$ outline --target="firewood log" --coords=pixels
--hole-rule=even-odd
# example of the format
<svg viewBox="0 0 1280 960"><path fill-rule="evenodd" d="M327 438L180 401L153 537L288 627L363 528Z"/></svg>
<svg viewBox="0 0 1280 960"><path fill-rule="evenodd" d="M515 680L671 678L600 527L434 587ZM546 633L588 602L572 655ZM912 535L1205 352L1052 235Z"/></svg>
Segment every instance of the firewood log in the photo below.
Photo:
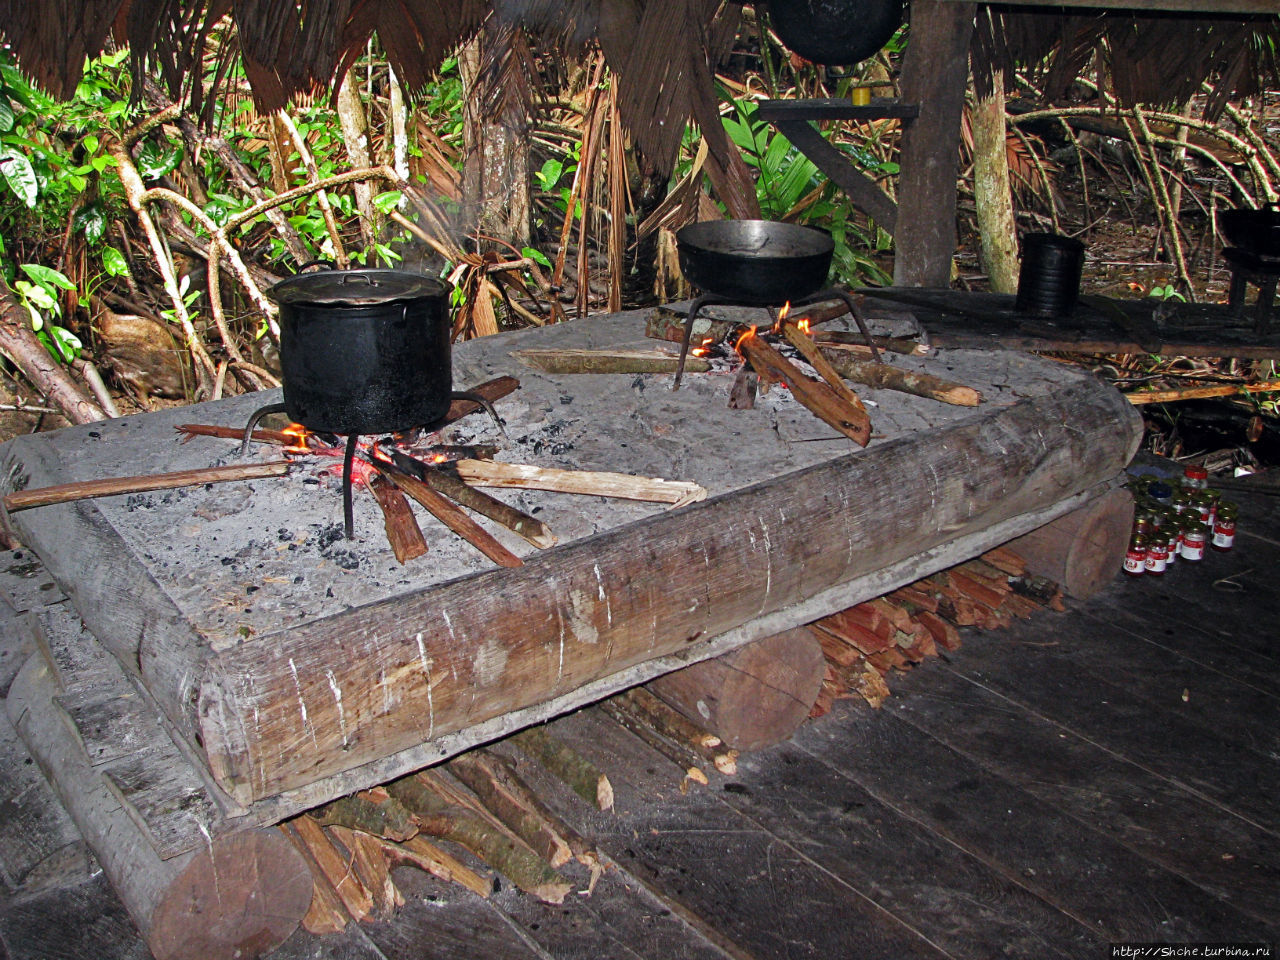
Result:
<svg viewBox="0 0 1280 960"><path fill-rule="evenodd" d="M407 807L416 817L423 833L457 843L469 850L520 889L546 902L560 904L572 887L532 850L512 834L497 827L495 820L488 820L467 807L442 794L436 785L420 772L387 785L388 792Z"/></svg>
<svg viewBox="0 0 1280 960"><path fill-rule="evenodd" d="M568 745L555 738L543 727L531 727L514 735L511 739L520 749L543 765L547 770L567 784L572 790L589 803L603 811L613 807L613 790L608 778L589 761Z"/></svg>
<svg viewBox="0 0 1280 960"><path fill-rule="evenodd" d="M719 736L728 747L742 751L758 749L788 738L808 716L822 680L824 660L818 638L806 626L765 637L722 656L685 667L650 682L647 688L701 727Z"/></svg>

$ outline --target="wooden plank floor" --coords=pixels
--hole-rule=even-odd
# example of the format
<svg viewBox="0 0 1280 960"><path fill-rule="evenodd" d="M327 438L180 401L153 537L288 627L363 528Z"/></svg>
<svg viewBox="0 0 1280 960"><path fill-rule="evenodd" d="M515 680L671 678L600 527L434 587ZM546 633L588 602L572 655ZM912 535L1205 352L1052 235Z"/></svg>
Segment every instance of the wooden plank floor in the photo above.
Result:
<svg viewBox="0 0 1280 960"><path fill-rule="evenodd" d="M1280 941L1280 590L1280 497L1245 496L1237 551L1173 569L1166 577L1116 581L1097 598L990 633L966 632L963 649L889 680L894 694L880 711L846 700L784 744L742 758L738 776L680 794L678 769L592 709L557 721L557 733L599 762L615 783L617 810L602 815L510 753L570 823L598 841L610 867L590 896L574 894L556 908L504 888L486 901L410 870L396 873L408 902L395 918L322 939L298 932L276 956L376 960L672 958L676 959L1102 957L1109 941ZM91 956L109 960L147 956L114 896L84 857L69 848L26 880L11 876L0 909L0 943L14 960ZM0 835L10 805L0 805Z"/></svg>

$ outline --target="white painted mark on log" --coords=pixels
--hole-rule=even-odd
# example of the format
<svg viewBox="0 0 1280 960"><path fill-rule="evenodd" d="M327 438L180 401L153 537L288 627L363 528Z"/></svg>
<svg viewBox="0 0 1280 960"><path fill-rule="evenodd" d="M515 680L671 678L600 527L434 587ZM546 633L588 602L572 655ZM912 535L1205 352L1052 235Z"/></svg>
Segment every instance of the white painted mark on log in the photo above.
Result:
<svg viewBox="0 0 1280 960"><path fill-rule="evenodd" d="M596 603L588 594L580 590L571 590L569 595L572 611L569 620L569 626L575 638L580 642L588 644L596 644L599 640L599 632L594 622L594 615Z"/></svg>
<svg viewBox="0 0 1280 960"><path fill-rule="evenodd" d="M309 720L300 684L298 672L293 658L289 658L288 661L296 691L304 731L309 733L314 746L318 746L315 730Z"/></svg>
<svg viewBox="0 0 1280 960"><path fill-rule="evenodd" d="M453 649L458 649L461 645L447 610L442 610L441 615L446 625L452 644ZM456 683L458 679L455 659L450 665L453 680Z"/></svg>
<svg viewBox="0 0 1280 960"><path fill-rule="evenodd" d="M604 587L602 577L602 573L598 564L593 564L593 569L598 589L598 598L605 605L606 623L612 627L612 622L611 605Z"/></svg>
<svg viewBox="0 0 1280 960"><path fill-rule="evenodd" d="M420 662L422 666L426 682L427 701L429 716L429 723L427 739L431 740L434 736L434 721L433 684L431 674L431 670L434 661L427 657L423 640L423 634L419 631L415 636ZM447 614L443 616L453 637L452 626L449 622Z"/></svg>
<svg viewBox="0 0 1280 960"><path fill-rule="evenodd" d="M348 747L348 742L347 731L345 720L345 713L343 705L341 689L332 670L326 670L327 677L330 688L335 700L339 720L342 745L344 749Z"/></svg>
<svg viewBox="0 0 1280 960"><path fill-rule="evenodd" d="M212 838L204 823L200 818L196 818L196 824L205 839L210 861L210 869L216 898L220 908L222 907L222 899L218 871L218 863L214 853Z"/></svg>
<svg viewBox="0 0 1280 960"><path fill-rule="evenodd" d="M757 616L762 615L768 605L772 586L773 563L771 539L767 523L761 518L760 523L765 550L766 568L766 579L762 596L762 601Z"/></svg>

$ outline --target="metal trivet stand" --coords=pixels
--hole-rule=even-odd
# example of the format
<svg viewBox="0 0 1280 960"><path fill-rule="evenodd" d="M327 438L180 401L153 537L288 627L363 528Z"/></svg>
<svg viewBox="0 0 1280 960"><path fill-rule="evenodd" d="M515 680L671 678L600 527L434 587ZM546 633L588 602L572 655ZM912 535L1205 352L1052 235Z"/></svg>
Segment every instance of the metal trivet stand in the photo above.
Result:
<svg viewBox="0 0 1280 960"><path fill-rule="evenodd" d="M694 322L703 306L717 305L738 306L758 306L769 311L773 315L774 304L745 304L740 300L705 294L695 299L691 305L685 322L680 353L672 390L679 389L688 353ZM884 363L879 351L874 342L861 312L852 296L839 288L831 287L805 297L790 301L793 310L816 303L838 298L845 303L848 313L852 316L870 351L875 363Z"/></svg>
<svg viewBox="0 0 1280 960"><path fill-rule="evenodd" d="M343 460L342 484L345 539L354 540L353 498L352 493L352 468L359 439L363 434L353 433L346 435ZM287 404L283 401L262 406L250 416L243 433L240 454L242 458L248 455L254 429L264 417L279 413L287 413ZM476 393L467 391L451 391L449 401L466 400L478 404L492 419L500 431L505 435L504 426L493 405L488 399ZM428 432L444 426L450 422L446 415L432 424L418 427L419 431Z"/></svg>

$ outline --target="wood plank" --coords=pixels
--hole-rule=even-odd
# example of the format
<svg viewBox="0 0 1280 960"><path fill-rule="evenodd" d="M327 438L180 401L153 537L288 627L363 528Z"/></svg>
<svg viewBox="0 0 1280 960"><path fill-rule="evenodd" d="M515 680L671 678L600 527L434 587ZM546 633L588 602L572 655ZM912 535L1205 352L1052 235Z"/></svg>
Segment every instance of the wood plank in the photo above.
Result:
<svg viewBox="0 0 1280 960"><path fill-rule="evenodd" d="M934 347L952 348L961 347L1092 353L1154 353L1161 356L1236 357L1251 359L1280 359L1280 331L1264 335L1254 333L1252 320L1242 322L1226 305L1155 302L1147 300L1110 300L1108 305L1129 315L1134 322L1155 323L1163 341L1153 350L1146 350L1107 314L1090 305L1102 298L1081 299L1070 319L1053 326L1016 312L1016 296L981 292L953 291L948 288L892 288L869 288L860 292L868 318L900 315L905 305L928 332L929 341Z"/></svg>
<svg viewBox="0 0 1280 960"><path fill-rule="evenodd" d="M743 758L741 781L721 788L719 798L758 827L811 856L819 865L860 891L888 914L905 919L950 955L1079 958L1103 949L1098 934L1046 902L1017 879L1011 879L880 800L849 779L832 775L831 768L792 744L782 744L772 751ZM900 757L887 762L912 762Z"/></svg>
<svg viewBox="0 0 1280 960"><path fill-rule="evenodd" d="M1275 0L1050 0L999 0L1000 5L1039 8L1046 12L1054 12L1058 8L1084 8L1120 12L1182 12L1201 15L1262 14L1276 14L1280 9ZM962 3L968 0L938 0L943 3Z"/></svg>
<svg viewBox="0 0 1280 960"><path fill-rule="evenodd" d="M848 701L839 704L823 721L804 728L792 742L831 769L832 775L855 781L882 802L950 840L1003 875L1018 882L1109 941L1171 939L1191 941L1270 940L1272 929L1204 892L1190 882L1143 859L1091 825L1080 822L995 774L976 768L970 759L927 736L891 712L860 709ZM867 763L868 756L885 758L885 762Z"/></svg>
<svg viewBox="0 0 1280 960"><path fill-rule="evenodd" d="M919 105L886 98L873 98L869 104L859 105L846 98L805 98L801 99L768 99L756 101L758 119L772 123L781 120L799 120L808 121L841 120L865 122L883 119L913 119L919 115Z"/></svg>
<svg viewBox="0 0 1280 960"><path fill-rule="evenodd" d="M1112 751L1192 789L1231 812L1273 832L1280 832L1280 810L1272 800L1280 789L1280 770L1271 758L1265 757L1249 745L1207 728L1198 721L1180 714L1178 707L1162 708L1135 692L1131 682L1082 675L1080 671L1054 670L1053 658L1043 654L1053 648L1024 646L1014 655L997 645L966 645L964 655L953 660L952 668L1029 710L1054 721ZM1054 628L1059 634L1071 630L1071 620L1065 619ZM1180 705L1180 690L1169 691L1170 698Z"/></svg>
<svg viewBox="0 0 1280 960"><path fill-rule="evenodd" d="M564 791L549 794L555 809L575 826L593 836L627 881L641 885L699 929L712 929L724 940L723 949L733 957L829 956L925 958L946 956L905 920L887 913L857 891L813 862L807 852L768 833L724 804L716 791L697 787L682 796L678 788L681 771L624 730L590 711L562 718L555 723L555 733L609 769L618 794L613 814L602 814L575 800L560 806Z"/></svg>
<svg viewBox="0 0 1280 960"><path fill-rule="evenodd" d="M972 763L1009 781L1077 821L1094 825L1133 851L1197 885L1210 896L1222 897L1257 920L1271 923L1280 913L1280 837L1232 816L1173 782L1094 744L1059 725L1027 711L985 687L942 666L913 682L911 691L892 698L885 707L917 729L968 758ZM1033 622L1013 631L1030 636L1040 633ZM967 646L996 642L996 637L973 637Z"/></svg>

